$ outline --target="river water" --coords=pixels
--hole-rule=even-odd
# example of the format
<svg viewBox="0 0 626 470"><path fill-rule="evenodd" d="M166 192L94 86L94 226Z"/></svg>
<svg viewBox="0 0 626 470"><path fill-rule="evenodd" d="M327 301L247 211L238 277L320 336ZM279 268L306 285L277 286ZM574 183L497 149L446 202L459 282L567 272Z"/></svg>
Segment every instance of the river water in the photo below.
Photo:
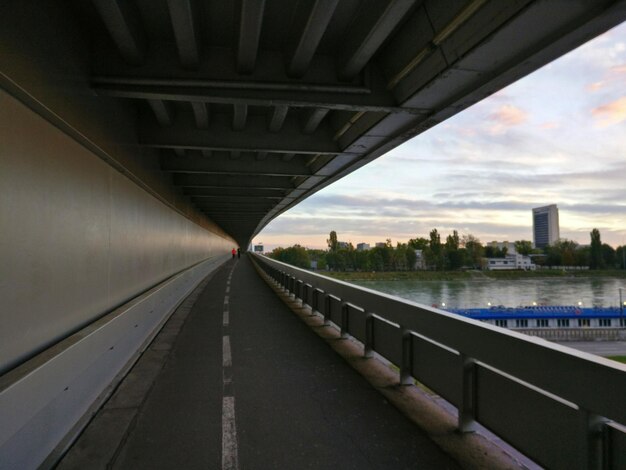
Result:
<svg viewBox="0 0 626 470"><path fill-rule="evenodd" d="M580 302L583 307L604 306L619 306L619 288L623 288L623 300L626 301L626 279L608 278L560 278L501 280L480 278L461 281L431 281L409 280L381 281L353 281L356 284L423 304L442 306L444 302L447 308L474 308L500 305L511 307L533 305L533 301L538 305L576 305Z"/></svg>

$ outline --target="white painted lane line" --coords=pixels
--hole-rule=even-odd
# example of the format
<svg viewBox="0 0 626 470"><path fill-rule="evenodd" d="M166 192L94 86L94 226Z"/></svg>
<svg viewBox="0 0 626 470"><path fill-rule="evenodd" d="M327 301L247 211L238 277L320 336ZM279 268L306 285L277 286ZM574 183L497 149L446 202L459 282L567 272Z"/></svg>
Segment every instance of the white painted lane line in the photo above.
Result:
<svg viewBox="0 0 626 470"><path fill-rule="evenodd" d="M238 455L235 416L235 401L234 397L225 397L223 399L222 429L222 470L238 470Z"/></svg>
<svg viewBox="0 0 626 470"><path fill-rule="evenodd" d="M226 288L226 293L229 293L230 289L230 287L228 284Z"/></svg>
<svg viewBox="0 0 626 470"><path fill-rule="evenodd" d="M228 326L229 324L229 312L228 310L224 310L223 315L223 326Z"/></svg>
<svg viewBox="0 0 626 470"><path fill-rule="evenodd" d="M224 304L228 304L229 302L229 297L227 294L224 299Z"/></svg>
<svg viewBox="0 0 626 470"><path fill-rule="evenodd" d="M230 337L228 336L224 336L223 339L223 367L231 367L232 365L232 360L230 342Z"/></svg>

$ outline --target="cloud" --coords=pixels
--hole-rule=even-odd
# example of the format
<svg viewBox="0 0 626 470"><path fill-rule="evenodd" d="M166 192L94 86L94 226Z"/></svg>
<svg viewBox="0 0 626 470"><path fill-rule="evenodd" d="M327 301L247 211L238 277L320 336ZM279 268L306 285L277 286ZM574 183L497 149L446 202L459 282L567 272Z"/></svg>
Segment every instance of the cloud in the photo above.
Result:
<svg viewBox="0 0 626 470"><path fill-rule="evenodd" d="M558 129L560 128L560 124L558 122L554 121L549 121L542 123L540 126L541 129L549 130Z"/></svg>
<svg viewBox="0 0 626 470"><path fill-rule="evenodd" d="M626 121L626 95L614 101L595 108L591 111L592 115L597 121L598 126L602 127L606 127Z"/></svg>
<svg viewBox="0 0 626 470"><path fill-rule="evenodd" d="M502 134L509 128L517 126L526 122L528 118L528 114L520 108L509 104L506 104L501 106L487 117L487 118L495 123L489 128L490 134Z"/></svg>
<svg viewBox="0 0 626 470"><path fill-rule="evenodd" d="M602 90L604 90L612 86L623 87L623 82L625 78L626 72L626 64L621 64L609 67L605 73L602 79L594 82L586 86L586 90L593 93Z"/></svg>
<svg viewBox="0 0 626 470"><path fill-rule="evenodd" d="M505 125L510 126L514 126L522 123L527 120L527 113L519 108L512 105L502 105L498 110L491 114L491 118Z"/></svg>
<svg viewBox="0 0 626 470"><path fill-rule="evenodd" d="M602 80L590 84L586 86L587 91L594 92L603 89L606 85L606 81Z"/></svg>

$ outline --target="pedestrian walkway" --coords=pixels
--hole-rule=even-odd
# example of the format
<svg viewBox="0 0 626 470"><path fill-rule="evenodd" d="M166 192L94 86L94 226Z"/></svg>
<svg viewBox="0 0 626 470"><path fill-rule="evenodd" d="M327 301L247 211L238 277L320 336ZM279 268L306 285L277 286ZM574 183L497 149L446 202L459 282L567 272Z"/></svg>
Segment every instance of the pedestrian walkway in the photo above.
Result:
<svg viewBox="0 0 626 470"><path fill-rule="evenodd" d="M171 468L200 469L454 469L458 466L418 428L390 404L290 310L258 275L246 255L225 264L199 289L181 312L177 312L57 468L167 469Z"/></svg>

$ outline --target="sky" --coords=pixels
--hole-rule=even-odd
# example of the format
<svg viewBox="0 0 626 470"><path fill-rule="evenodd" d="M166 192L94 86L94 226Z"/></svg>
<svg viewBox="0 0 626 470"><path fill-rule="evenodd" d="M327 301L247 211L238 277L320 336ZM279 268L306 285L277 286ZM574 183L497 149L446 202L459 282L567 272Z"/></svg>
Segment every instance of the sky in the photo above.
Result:
<svg viewBox="0 0 626 470"><path fill-rule="evenodd" d="M532 208L552 204L559 206L560 236L587 245L592 228L600 229L603 242L615 246L626 244L626 22L389 152L371 163L318 192L271 222L253 241L265 243L265 250L298 244L312 248L324 248L330 231L335 230L340 241L373 243L390 238L394 244L420 236L427 237L431 229L437 228L443 238L453 230L478 237L482 242L532 240Z"/></svg>

